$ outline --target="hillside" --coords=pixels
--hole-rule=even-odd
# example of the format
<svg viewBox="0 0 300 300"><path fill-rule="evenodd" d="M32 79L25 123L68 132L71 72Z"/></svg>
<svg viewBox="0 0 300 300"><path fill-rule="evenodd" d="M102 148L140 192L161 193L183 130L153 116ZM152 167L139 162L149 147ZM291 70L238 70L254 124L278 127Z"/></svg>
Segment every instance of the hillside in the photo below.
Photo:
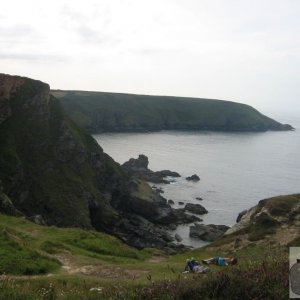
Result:
<svg viewBox="0 0 300 300"><path fill-rule="evenodd" d="M228 101L194 98L154 96L97 92L52 90L51 93L56 97L60 99L66 111L75 122L82 127L93 133L108 131L146 131L169 130L204 130L227 131L255 131L278 130L290 130L293 128L289 125L284 125L263 115L253 108L247 105Z"/></svg>
<svg viewBox="0 0 300 300"><path fill-rule="evenodd" d="M0 212L16 215L23 215L36 223L64 227L77 227L100 230L113 234L135 247L142 248L152 245L156 247L174 247L173 238L159 225L177 221L171 208L161 196L142 181L129 177L113 159L108 156L91 136L77 126L65 113L58 100L52 96L48 85L42 82L22 77L0 74Z"/></svg>
<svg viewBox="0 0 300 300"><path fill-rule="evenodd" d="M228 230L225 235L216 241L209 245L209 247L222 247L223 250L232 251L255 245L260 245L270 247L270 245L285 246L300 246L300 194L293 194L295 195L279 196L262 200L255 206L241 213L240 214L235 225Z"/></svg>
<svg viewBox="0 0 300 300"><path fill-rule="evenodd" d="M127 246L115 238L103 233L75 228L61 228L41 226L28 221L21 217L13 217L0 214L0 273L25 276L1 276L0 288L0 299L165 299L199 299L199 295L204 299L288 299L288 245L300 246L299 233L299 215L300 195L291 195L265 199L245 213L241 220L243 226L238 229L234 226L232 232L206 247L189 251L179 255L169 256L159 251L152 249L137 250ZM182 274L186 258L193 257L199 260L219 256L237 257L239 265L226 267L210 266L211 271L208 275L196 274ZM50 273L47 277L40 275Z"/></svg>

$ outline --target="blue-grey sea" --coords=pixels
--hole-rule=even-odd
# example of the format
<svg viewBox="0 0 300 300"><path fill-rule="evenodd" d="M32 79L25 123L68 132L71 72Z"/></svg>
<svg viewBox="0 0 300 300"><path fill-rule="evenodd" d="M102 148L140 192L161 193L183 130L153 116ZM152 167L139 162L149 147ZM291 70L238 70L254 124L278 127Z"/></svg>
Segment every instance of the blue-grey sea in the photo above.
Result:
<svg viewBox="0 0 300 300"><path fill-rule="evenodd" d="M149 168L155 171L166 169L179 172L182 177L168 185L160 185L164 191L163 197L176 201L174 207L179 207L178 200L187 203L200 203L210 212L203 217L203 224L223 224L231 226L235 223L238 213L255 205L260 200L272 196L296 193L300 193L300 116L275 116L277 120L283 123L288 123L295 127L296 131L281 132L241 133L169 131L165 131L150 133L109 133L94 135L94 137L104 150L118 162L122 163L133 157L137 157L140 153L149 156ZM176 231L182 236L184 244L197 247L206 243L189 237L189 226L180 226ZM198 174L202 180L195 183L186 181L185 177L193 174ZM202 201L196 200L195 197L202 197Z"/></svg>

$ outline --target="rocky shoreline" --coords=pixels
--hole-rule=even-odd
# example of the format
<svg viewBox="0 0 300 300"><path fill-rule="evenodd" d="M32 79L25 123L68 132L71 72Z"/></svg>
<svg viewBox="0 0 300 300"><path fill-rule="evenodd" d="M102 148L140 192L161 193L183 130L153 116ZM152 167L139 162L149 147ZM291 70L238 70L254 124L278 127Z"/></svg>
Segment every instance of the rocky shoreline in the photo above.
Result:
<svg viewBox="0 0 300 300"><path fill-rule="evenodd" d="M161 186L152 185L153 194L152 198L156 198L156 203L159 203L158 210L159 217L154 219L147 215L147 208L139 203L133 211L137 211L140 216L144 214L145 218L157 224L155 227L149 225L146 220L136 216L133 219L139 218L141 226L138 230L134 230L129 223L124 225L128 231L134 232L130 243L138 248L149 247L154 240L156 244L161 244L166 243L165 248L174 250L177 247L184 250L185 246L180 244L182 242L182 238L176 231L178 225L187 224L194 224L190 226L190 236L204 241L212 241L224 234L228 227L224 225L210 225L198 224L203 220L197 216L209 213L205 207L199 204L190 203L186 203L183 208L170 208L175 204L172 199L166 200L162 195L164 192ZM158 184L168 184L172 181L176 181L176 178L181 177L179 173L168 170L158 171L154 172L148 168L149 160L146 155L140 154L137 159L131 158L122 165L123 170L136 179ZM187 181L198 182L201 178L195 174L185 178ZM178 205L184 205L184 202L179 201ZM197 196L196 200L204 200ZM142 233L147 230L147 235ZM126 220L130 219L127 215Z"/></svg>

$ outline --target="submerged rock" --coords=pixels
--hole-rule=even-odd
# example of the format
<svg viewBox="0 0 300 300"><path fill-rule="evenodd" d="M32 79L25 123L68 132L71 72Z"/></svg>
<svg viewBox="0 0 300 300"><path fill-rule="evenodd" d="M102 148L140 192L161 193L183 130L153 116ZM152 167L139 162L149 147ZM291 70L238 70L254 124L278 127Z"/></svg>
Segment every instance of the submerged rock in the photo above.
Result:
<svg viewBox="0 0 300 300"><path fill-rule="evenodd" d="M200 181L200 177L196 174L193 175L185 178L187 179L185 180L192 181L196 181L194 182L199 181Z"/></svg>
<svg viewBox="0 0 300 300"><path fill-rule="evenodd" d="M201 201L204 199L200 197L196 197L195 199Z"/></svg>

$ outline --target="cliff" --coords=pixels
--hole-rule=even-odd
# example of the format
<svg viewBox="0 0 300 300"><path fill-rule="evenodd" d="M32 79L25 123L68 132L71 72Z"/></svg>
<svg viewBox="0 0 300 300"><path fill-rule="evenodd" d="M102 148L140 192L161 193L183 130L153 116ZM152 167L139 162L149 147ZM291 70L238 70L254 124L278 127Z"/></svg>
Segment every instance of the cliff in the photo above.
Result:
<svg viewBox="0 0 300 300"><path fill-rule="evenodd" d="M49 86L42 82L22 77L0 74L0 185L1 189L0 212L16 215L22 214L28 218L38 223L63 227L79 227L89 229L95 228L115 235L130 244L140 248L152 246L157 247L172 247L172 238L159 226L175 219L171 208L161 196L155 192L145 183L129 177L113 159L108 156L91 136L77 126L65 113L60 103L50 92ZM138 192L142 189L143 193Z"/></svg>
<svg viewBox="0 0 300 300"><path fill-rule="evenodd" d="M201 130L224 131L255 131L278 130L292 130L291 126L282 124L265 116L250 106L234 102L208 99L175 97L153 96L126 94L80 91L69 91L53 90L51 93L61 100L66 111L69 115L77 124L91 132L96 133L106 131L146 131L169 130Z"/></svg>
<svg viewBox="0 0 300 300"><path fill-rule="evenodd" d="M262 200L256 205L248 210L242 212L237 219L237 223L228 230L225 235L208 246L209 248L217 247L221 247L223 251L228 250L232 250L236 251L255 244L268 247L272 246L276 247L296 246L300 246L300 194L293 194L295 195L279 196Z"/></svg>

